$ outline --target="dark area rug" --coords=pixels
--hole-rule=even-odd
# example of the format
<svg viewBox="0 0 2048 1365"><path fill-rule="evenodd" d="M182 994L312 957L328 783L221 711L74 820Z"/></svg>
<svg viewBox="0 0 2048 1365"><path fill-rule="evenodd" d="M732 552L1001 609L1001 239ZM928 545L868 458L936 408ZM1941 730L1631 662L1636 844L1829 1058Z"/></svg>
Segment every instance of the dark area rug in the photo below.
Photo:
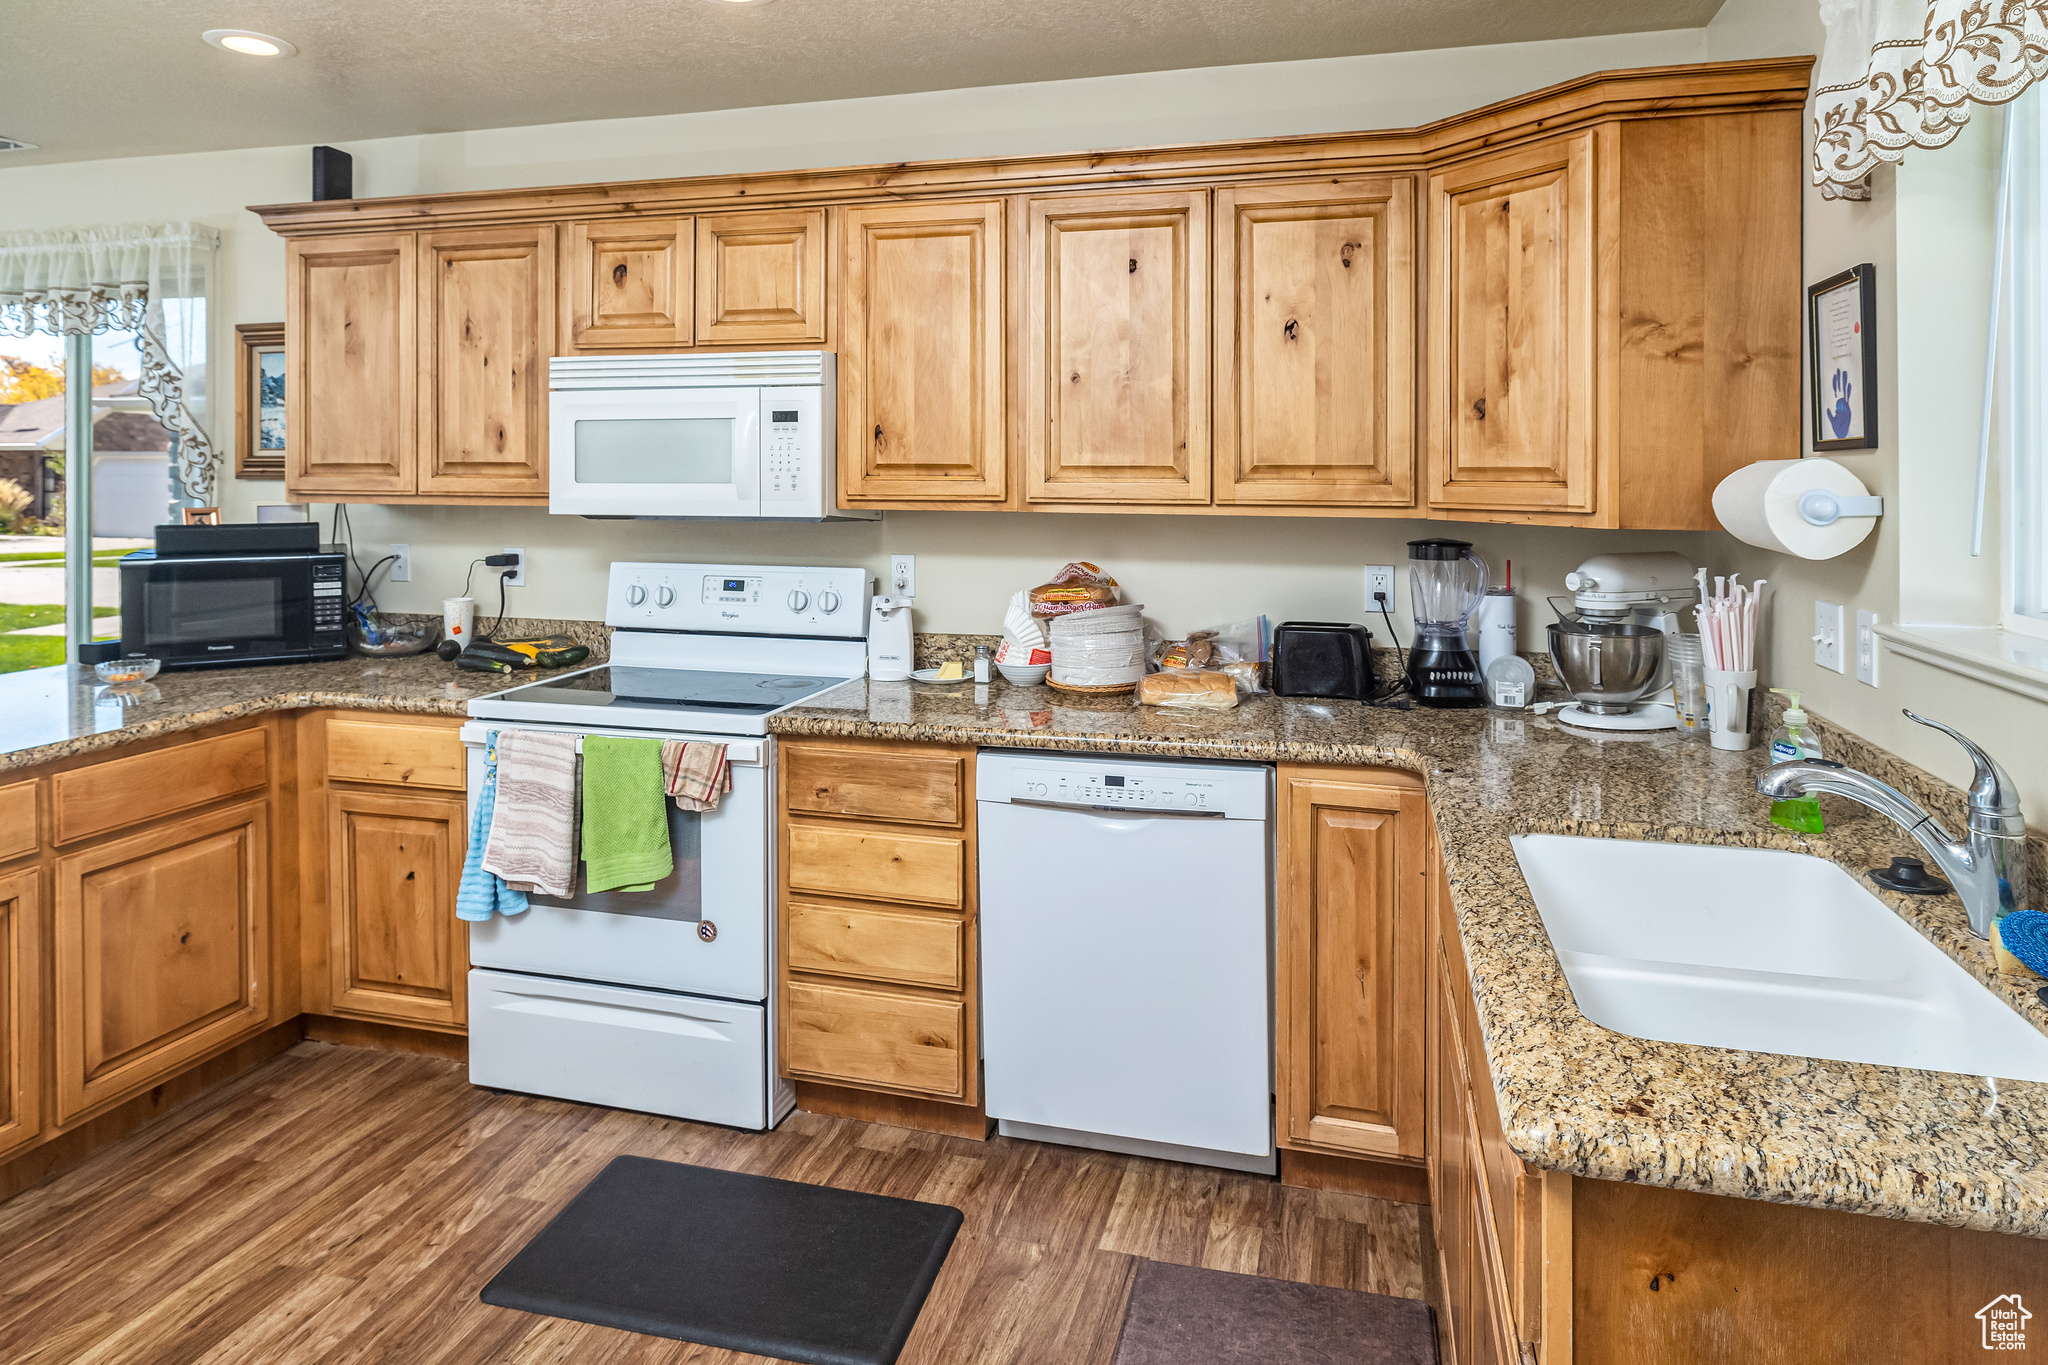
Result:
<svg viewBox="0 0 2048 1365"><path fill-rule="evenodd" d="M630 1156L616 1157L484 1287L481 1297L488 1304L815 1365L890 1365L902 1349L964 1216L950 1207Z"/></svg>
<svg viewBox="0 0 2048 1365"><path fill-rule="evenodd" d="M1141 1260L1132 1287L1114 1365L1438 1365L1433 1310L1424 1301Z"/></svg>

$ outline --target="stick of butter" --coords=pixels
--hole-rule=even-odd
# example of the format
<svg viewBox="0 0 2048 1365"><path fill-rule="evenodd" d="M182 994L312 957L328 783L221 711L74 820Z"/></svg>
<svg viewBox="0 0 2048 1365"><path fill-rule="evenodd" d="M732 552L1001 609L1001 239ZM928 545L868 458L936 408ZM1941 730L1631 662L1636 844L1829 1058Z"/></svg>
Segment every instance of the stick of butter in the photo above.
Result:
<svg viewBox="0 0 2048 1365"><path fill-rule="evenodd" d="M937 681L957 681L965 677L964 666L960 661L947 661L940 667L937 677Z"/></svg>

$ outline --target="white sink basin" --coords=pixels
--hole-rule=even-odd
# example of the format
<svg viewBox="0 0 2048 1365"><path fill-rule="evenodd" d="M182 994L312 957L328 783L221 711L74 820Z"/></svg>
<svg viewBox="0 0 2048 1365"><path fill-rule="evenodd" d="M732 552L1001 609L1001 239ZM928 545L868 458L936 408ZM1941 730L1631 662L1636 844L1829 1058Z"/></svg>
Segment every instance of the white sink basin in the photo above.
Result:
<svg viewBox="0 0 2048 1365"><path fill-rule="evenodd" d="M1549 835L1521 835L1511 839L1519 862L1581 1013L1606 1028L1645 1039L1854 1062L2048 1082L2048 1036L2035 1029L1840 868L1817 857L1780 851Z"/></svg>

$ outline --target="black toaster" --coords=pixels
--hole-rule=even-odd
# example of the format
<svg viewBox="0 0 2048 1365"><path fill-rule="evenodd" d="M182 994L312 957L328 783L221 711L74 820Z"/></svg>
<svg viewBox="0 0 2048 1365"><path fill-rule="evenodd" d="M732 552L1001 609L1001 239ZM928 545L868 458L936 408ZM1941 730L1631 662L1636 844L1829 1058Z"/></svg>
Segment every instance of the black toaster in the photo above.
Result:
<svg viewBox="0 0 2048 1365"><path fill-rule="evenodd" d="M1272 691L1281 696L1322 697L1363 700L1373 696L1377 686L1372 660L1370 631L1358 624L1319 622L1285 622L1276 629L1272 644L1270 674Z"/></svg>

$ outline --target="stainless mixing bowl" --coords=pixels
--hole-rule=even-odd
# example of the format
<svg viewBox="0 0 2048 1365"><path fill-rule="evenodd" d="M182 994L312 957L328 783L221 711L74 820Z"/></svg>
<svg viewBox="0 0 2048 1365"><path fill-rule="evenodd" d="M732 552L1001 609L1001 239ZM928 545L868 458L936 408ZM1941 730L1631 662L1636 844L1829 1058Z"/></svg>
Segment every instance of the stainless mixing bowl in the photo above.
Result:
<svg viewBox="0 0 2048 1365"><path fill-rule="evenodd" d="M1582 708L1596 714L1624 714L1651 689L1664 661L1666 634L1654 627L1632 624L1568 625L1554 622L1547 628L1550 652L1560 678Z"/></svg>

